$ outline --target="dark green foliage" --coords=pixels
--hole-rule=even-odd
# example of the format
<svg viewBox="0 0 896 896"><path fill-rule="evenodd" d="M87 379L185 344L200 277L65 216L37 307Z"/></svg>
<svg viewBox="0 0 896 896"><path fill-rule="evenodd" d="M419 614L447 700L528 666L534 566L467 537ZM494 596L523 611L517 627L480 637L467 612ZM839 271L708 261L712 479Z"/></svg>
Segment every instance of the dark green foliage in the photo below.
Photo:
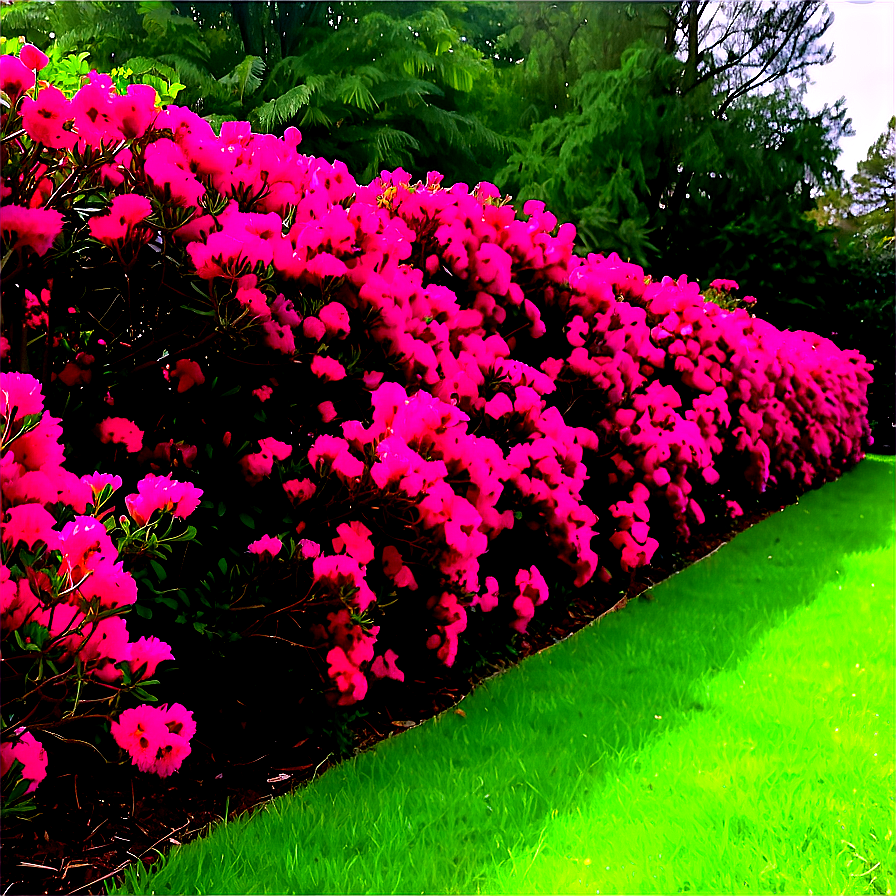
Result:
<svg viewBox="0 0 896 896"><path fill-rule="evenodd" d="M105 71L124 66L178 80L187 87L177 101L197 111L217 127L225 120L249 120L255 131L282 134L287 126L298 126L317 154L340 159L369 180L385 167L404 165L424 174L428 168L437 168L450 179L464 180L470 171L489 166L504 144L504 138L462 107L462 100L492 69L472 43L461 39L452 3L444 10L433 4L246 2L89 2L82 0L57 5L31 0L4 11L4 28L19 31L42 49L54 42L59 51L90 50L89 66ZM493 41L495 28L486 18L478 28L484 46Z"/></svg>

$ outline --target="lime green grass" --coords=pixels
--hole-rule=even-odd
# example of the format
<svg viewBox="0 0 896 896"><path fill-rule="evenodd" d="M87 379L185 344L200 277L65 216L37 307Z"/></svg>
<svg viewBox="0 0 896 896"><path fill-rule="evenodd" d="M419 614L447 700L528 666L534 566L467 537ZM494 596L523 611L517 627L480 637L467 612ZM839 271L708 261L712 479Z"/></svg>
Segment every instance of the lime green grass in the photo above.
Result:
<svg viewBox="0 0 896 896"><path fill-rule="evenodd" d="M734 893L890 893L894 877L894 459L871 457L853 471L743 534L708 558L652 590L654 601L638 601L482 686L459 705L465 716L450 711L328 772L308 787L268 805L253 817L217 827L209 837L176 850L155 874L129 872L122 893Z"/></svg>

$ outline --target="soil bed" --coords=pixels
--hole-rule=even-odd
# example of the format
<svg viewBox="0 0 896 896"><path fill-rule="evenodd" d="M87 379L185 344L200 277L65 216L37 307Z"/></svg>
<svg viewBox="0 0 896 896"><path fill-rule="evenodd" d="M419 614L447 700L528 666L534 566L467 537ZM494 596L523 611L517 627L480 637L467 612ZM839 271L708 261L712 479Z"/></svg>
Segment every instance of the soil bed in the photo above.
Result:
<svg viewBox="0 0 896 896"><path fill-rule="evenodd" d="M71 744L55 765L36 793L38 813L28 820L5 822L1 843L2 871L1 895L32 894L105 893L105 881L115 879L127 865L138 862L150 865L173 846L189 842L223 819L232 819L306 783L341 759L333 753L332 739L308 737L293 745L257 743L257 757L247 760L245 750L227 743L205 744L195 736L192 753L180 771L166 780L138 772L129 764L108 764L90 744ZM568 606L555 613L550 625L522 639L515 658L497 660L472 674L446 668L426 682L414 681L396 689L387 701L364 701L365 716L351 724L355 754L452 707L482 681L565 638L605 614L622 608L631 598L649 598L648 589L709 554L741 532L787 506L795 496L768 495L742 516L713 531L695 533L692 541L633 579L624 595L609 585L578 594Z"/></svg>

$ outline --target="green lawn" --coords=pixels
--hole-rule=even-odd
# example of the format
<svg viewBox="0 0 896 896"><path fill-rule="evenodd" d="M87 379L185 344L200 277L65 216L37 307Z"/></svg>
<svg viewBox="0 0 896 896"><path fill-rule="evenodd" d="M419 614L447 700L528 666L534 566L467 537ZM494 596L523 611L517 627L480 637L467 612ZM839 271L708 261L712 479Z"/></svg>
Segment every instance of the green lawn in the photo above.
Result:
<svg viewBox="0 0 896 896"><path fill-rule="evenodd" d="M894 872L894 459L871 457L853 471L750 530L706 559L652 590L654 601L639 601L483 685L460 705L466 716L450 711L326 773L310 786L173 853L158 872L128 877L121 892L158 893L679 893L892 893Z"/></svg>

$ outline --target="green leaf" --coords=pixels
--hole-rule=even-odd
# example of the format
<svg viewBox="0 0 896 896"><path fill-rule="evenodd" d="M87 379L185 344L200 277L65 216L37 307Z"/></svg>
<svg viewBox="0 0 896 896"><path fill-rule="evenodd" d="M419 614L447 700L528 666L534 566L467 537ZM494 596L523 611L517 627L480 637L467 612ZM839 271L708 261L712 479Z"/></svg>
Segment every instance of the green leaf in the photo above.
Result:
<svg viewBox="0 0 896 896"><path fill-rule="evenodd" d="M312 94L311 90L305 83L292 88L279 97L266 103L254 110L252 114L262 132L269 133L281 125L289 124L295 117L300 109L308 104Z"/></svg>
<svg viewBox="0 0 896 896"><path fill-rule="evenodd" d="M253 518L247 514L242 514L238 515L241 522L249 528L255 530L255 522Z"/></svg>
<svg viewBox="0 0 896 896"><path fill-rule="evenodd" d="M230 73L219 79L219 84L233 94L237 95L241 104L245 95L250 95L256 91L261 84L265 66L264 62L260 57L249 55L230 72Z"/></svg>
<svg viewBox="0 0 896 896"><path fill-rule="evenodd" d="M165 570L160 563L155 560L151 560L150 564L160 582L163 581L167 578L167 574Z"/></svg>
<svg viewBox="0 0 896 896"><path fill-rule="evenodd" d="M226 559L222 557L218 561L218 566L222 573L225 574L227 573L227 568L228 568Z"/></svg>

